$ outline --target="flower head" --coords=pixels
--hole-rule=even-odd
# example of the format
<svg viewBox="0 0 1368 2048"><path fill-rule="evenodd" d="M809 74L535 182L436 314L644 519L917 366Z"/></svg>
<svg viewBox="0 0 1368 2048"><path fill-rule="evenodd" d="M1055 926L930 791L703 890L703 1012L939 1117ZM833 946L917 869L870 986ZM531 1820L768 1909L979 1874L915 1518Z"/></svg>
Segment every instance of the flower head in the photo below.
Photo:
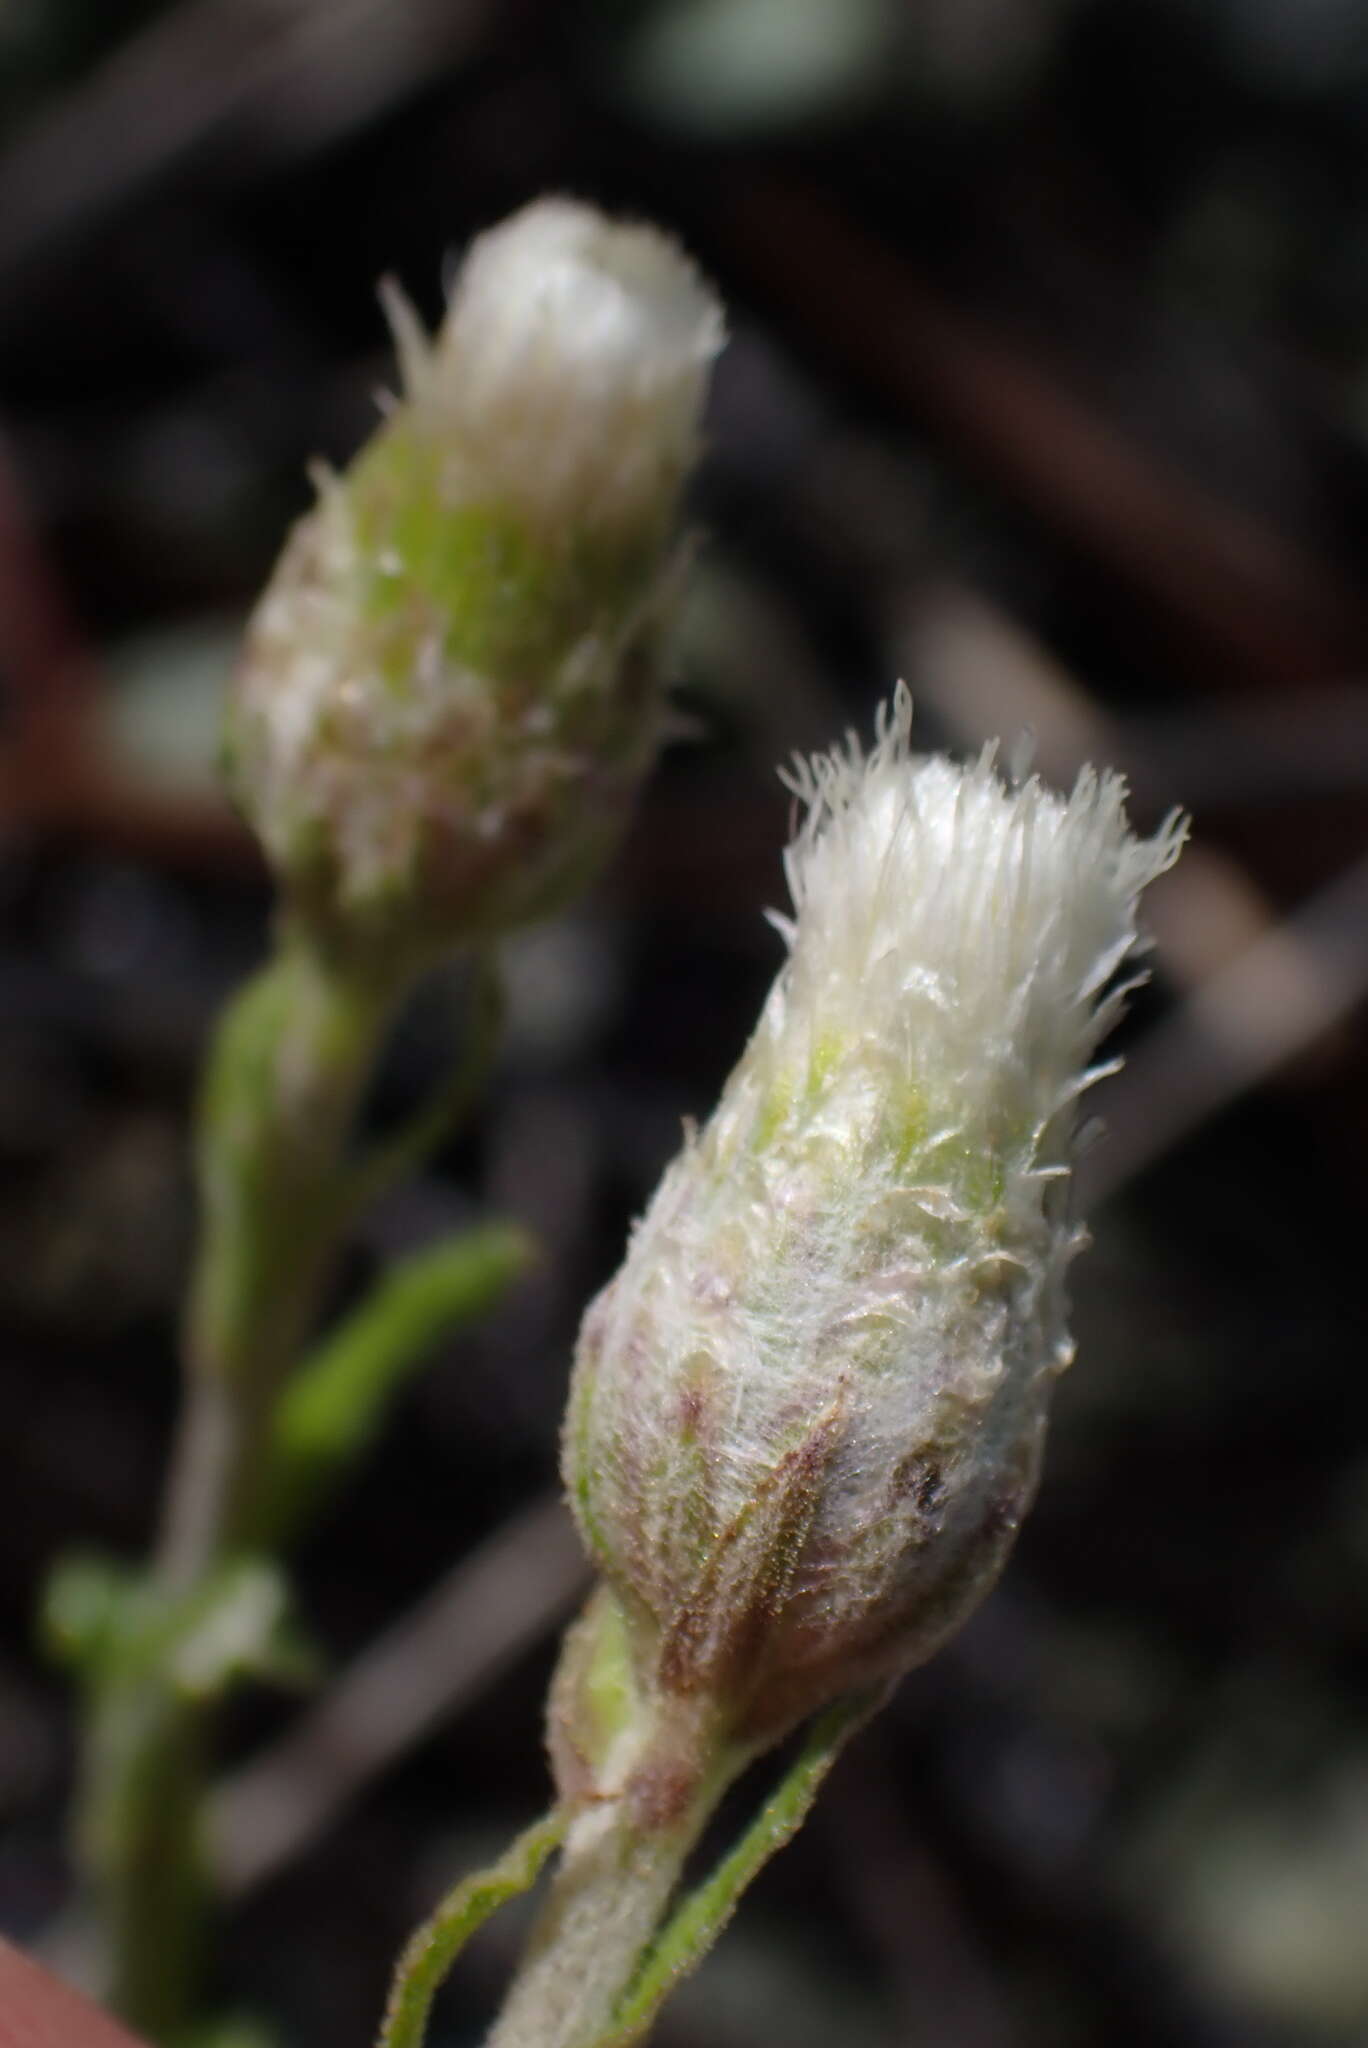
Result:
<svg viewBox="0 0 1368 2048"><path fill-rule="evenodd" d="M636 1686L654 1694L712 1694L734 1728L767 1740L838 1691L895 1674L931 1651L992 1584L1034 1487L1050 1382L1070 1358L1063 1273L1081 1238L1066 1199L1078 1096L1099 1071L1090 1059L1123 1001L1117 971L1138 946L1137 897L1179 853L1185 827L1173 817L1148 841L1131 834L1119 777L1085 769L1069 798L1003 781L991 746L969 767L910 751L910 701L900 688L868 757L855 742L799 764L789 781L806 814L786 859L795 917L779 920L789 955L714 1116L669 1168L616 1277L589 1311L581 1338L564 1456L573 1503L627 1629Z"/></svg>
<svg viewBox="0 0 1368 2048"><path fill-rule="evenodd" d="M708 371L723 337L718 303L676 246L653 228L613 223L585 205L553 199L529 207L473 244L437 336L430 341L397 291L389 294L405 384L401 399L344 477L323 476L318 504L297 527L251 623L229 720L231 784L298 911L335 937L421 948L488 934L554 907L580 886L617 837L658 739L661 709L656 648L660 616L678 576L673 537L680 493L695 456Z"/></svg>

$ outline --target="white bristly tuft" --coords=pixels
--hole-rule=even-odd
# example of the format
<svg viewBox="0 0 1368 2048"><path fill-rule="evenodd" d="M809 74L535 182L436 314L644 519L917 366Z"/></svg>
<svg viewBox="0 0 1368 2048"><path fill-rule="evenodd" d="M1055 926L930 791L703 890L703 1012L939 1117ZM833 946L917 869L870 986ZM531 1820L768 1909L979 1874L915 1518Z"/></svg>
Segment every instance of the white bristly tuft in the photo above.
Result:
<svg viewBox="0 0 1368 2048"><path fill-rule="evenodd" d="M971 767L911 751L911 695L899 684L891 705L880 707L875 746L867 756L853 735L842 748L800 760L782 777L807 812L784 862L798 921L780 920L793 955L761 1030L776 1041L806 1023L868 1041L881 1064L891 1051L905 1079L967 1141L996 1142L1006 1127L1034 1137L1092 1079L1087 1062L1119 1012L1127 987L1111 987L1120 964L1142 947L1135 920L1139 895L1179 855L1187 825L1175 811L1152 839L1136 839L1126 819L1124 778L1084 767L1066 800L1033 777L1014 788L998 773L998 744L989 742Z"/></svg>
<svg viewBox="0 0 1368 2048"><path fill-rule="evenodd" d="M725 337L717 300L675 242L654 227L610 221L590 206L563 198L537 201L474 242L460 271L444 324L425 358L404 350L414 400L444 417L443 429L484 490L547 522L620 522L667 508L695 454L707 375Z"/></svg>

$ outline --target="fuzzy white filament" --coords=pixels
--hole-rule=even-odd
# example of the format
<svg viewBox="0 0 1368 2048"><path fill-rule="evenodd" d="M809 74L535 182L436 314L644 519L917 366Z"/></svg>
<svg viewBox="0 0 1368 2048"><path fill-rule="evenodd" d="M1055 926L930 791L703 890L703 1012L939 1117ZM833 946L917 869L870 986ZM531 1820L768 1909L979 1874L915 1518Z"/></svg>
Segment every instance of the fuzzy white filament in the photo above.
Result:
<svg viewBox="0 0 1368 2048"><path fill-rule="evenodd" d="M1067 799L1030 778L1017 788L1003 782L993 741L970 766L911 752L911 699L900 684L889 707L881 707L875 747L866 758L853 735L842 748L798 762L784 778L807 812L784 860L797 920L775 919L792 945L789 969L777 985L760 1030L777 1050L786 1032L837 1029L866 1044L880 1066L889 1061L966 1140L999 1142L1007 1128L1035 1140L1092 1078L1087 1062L1117 1017L1130 984L1111 986L1122 961L1144 948L1135 920L1141 890L1177 858L1187 827L1174 812L1153 839L1138 840L1128 828L1123 778L1085 766Z"/></svg>

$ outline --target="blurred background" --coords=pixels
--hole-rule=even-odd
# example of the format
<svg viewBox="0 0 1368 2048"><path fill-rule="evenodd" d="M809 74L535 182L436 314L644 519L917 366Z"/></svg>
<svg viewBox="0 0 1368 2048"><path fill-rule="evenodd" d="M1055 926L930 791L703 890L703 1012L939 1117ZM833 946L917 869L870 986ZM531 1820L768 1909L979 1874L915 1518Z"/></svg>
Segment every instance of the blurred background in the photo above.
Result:
<svg viewBox="0 0 1368 2048"><path fill-rule="evenodd" d="M368 1466L298 1556L301 1600L332 1676L313 1698L246 1697L231 1714L213 1841L230 1905L216 1990L295 2048L369 2040L396 1944L443 1884L541 1810L540 1700L581 1569L555 1496L555 1440L575 1326L690 1115L707 1113L775 970L786 804L771 765L869 718L897 674L912 683L927 744L1029 732L1056 781L1091 756L1127 771L1141 828L1181 801L1198 827L1184 864L1152 893L1159 962L1124 1031L1129 1067L1094 1098L1111 1134L1085 1161L1096 1244L1074 1270L1079 1363L1062 1384L1042 1495L999 1592L843 1761L822 1804L659 2029L663 2048L1362 2048L1368 2041L1368 1413L1364 1301L1368 927L1368 7L1351 0L175 0L5 0L0 7L0 1181L0 1929L37 1943L67 1899L72 1698L34 1644L42 1574L72 1544L137 1555L147 1544L176 1395L175 1319L191 1228L184 1138L197 1061L217 1005L263 953L269 891L212 778L217 704L244 614L307 495L306 461L350 454L392 372L374 284L392 271L434 319L444 263L474 232L549 187L670 224L724 289L733 315L694 512L702 543L674 654L680 727L624 852L590 903L513 948L511 1027L486 1111L424 1178L375 1213L340 1285L353 1290L396 1251L485 1212L518 1216L545 1247L532 1281L406 1392ZM433 2044L476 2043L519 1939L511 1909L468 1952L445 1999ZM398 1115L443 1070L445 1014L418 1006L379 1084L375 1117Z"/></svg>

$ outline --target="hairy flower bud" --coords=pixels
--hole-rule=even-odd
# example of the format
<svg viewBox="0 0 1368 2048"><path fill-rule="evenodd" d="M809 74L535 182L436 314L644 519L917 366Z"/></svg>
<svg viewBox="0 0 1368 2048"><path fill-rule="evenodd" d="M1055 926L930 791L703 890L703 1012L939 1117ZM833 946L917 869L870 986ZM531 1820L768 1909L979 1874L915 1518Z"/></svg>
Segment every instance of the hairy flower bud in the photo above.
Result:
<svg viewBox="0 0 1368 2048"><path fill-rule="evenodd" d="M655 636L676 557L672 544L680 492L696 453L707 372L723 338L719 305L677 247L653 228L612 223L586 205L556 199L532 205L472 245L438 335L429 341L399 294L391 294L404 396L344 477L323 476L317 505L297 526L251 624L229 720L229 780L297 909L324 931L419 946L486 935L553 907L580 886L618 835L659 734Z"/></svg>
<svg viewBox="0 0 1368 2048"><path fill-rule="evenodd" d="M867 759L856 743L800 764L790 782L807 815L786 860L796 919L777 919L790 950L753 1037L705 1130L689 1137L633 1235L623 1268L590 1309L582 1332L565 1441L565 1475L583 1532L614 1600L637 1696L712 1699L736 1740L767 1742L826 1700L916 1663L965 1617L995 1578L1034 1488L1051 1380L1070 1361L1063 1274L1081 1239L1066 1200L1078 1095L1101 1070L1088 1063L1124 999L1115 975L1137 945L1136 898L1177 857L1185 827L1172 817L1150 841L1131 835L1120 778L1084 770L1069 798L1000 778L991 747L971 767L910 753L910 702L901 688Z"/></svg>

